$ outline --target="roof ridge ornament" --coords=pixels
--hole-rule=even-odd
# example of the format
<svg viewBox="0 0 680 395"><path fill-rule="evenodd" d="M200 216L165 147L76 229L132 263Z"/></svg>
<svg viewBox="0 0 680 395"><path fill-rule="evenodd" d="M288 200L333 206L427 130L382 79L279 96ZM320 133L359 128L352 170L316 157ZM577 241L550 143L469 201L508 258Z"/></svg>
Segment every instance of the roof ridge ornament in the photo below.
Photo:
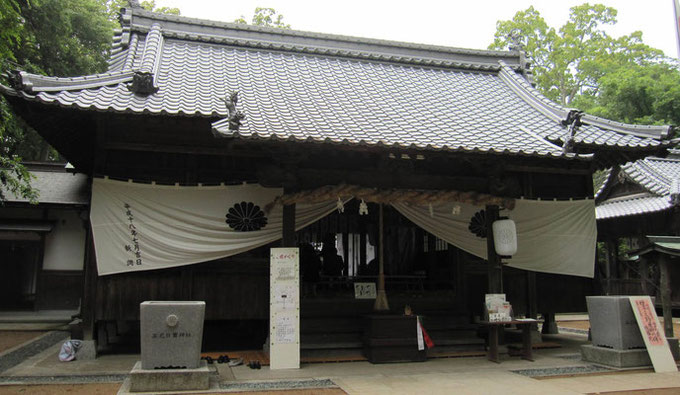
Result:
<svg viewBox="0 0 680 395"><path fill-rule="evenodd" d="M565 136L562 148L563 155L572 152L575 144L574 138L577 131L579 127L583 125L581 118L584 113L583 111L573 109L570 110L565 119L560 122L564 126L568 126L566 135Z"/></svg>
<svg viewBox="0 0 680 395"><path fill-rule="evenodd" d="M238 131L242 125L241 120L245 119L245 114L235 108L238 101L238 91L233 91L229 97L225 97L224 100L227 109L229 113L227 118L229 123L229 130L234 130Z"/></svg>
<svg viewBox="0 0 680 395"><path fill-rule="evenodd" d="M128 85L128 89L136 94L145 95L156 93L159 89L154 83L154 74L150 72L144 72L136 71L133 76L132 83Z"/></svg>

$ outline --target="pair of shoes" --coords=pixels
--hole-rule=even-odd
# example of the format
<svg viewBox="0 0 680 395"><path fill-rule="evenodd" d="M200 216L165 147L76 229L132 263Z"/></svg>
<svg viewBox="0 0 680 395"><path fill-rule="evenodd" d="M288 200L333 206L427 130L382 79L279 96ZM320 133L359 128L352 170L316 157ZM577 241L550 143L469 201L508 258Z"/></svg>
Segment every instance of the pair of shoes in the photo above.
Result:
<svg viewBox="0 0 680 395"><path fill-rule="evenodd" d="M200 359L206 360L208 364L213 364L214 361L212 357L208 356L204 357L203 357Z"/></svg>
<svg viewBox="0 0 680 395"><path fill-rule="evenodd" d="M229 359L228 355L222 355L218 357L217 362L221 364L224 363L228 363L230 361L230 357Z"/></svg>
<svg viewBox="0 0 680 395"><path fill-rule="evenodd" d="M233 359L228 362L228 366L232 367L242 365L243 363L243 359L241 358L236 358L238 359Z"/></svg>
<svg viewBox="0 0 680 395"><path fill-rule="evenodd" d="M248 365L251 369L261 369L261 365L259 361L250 361Z"/></svg>

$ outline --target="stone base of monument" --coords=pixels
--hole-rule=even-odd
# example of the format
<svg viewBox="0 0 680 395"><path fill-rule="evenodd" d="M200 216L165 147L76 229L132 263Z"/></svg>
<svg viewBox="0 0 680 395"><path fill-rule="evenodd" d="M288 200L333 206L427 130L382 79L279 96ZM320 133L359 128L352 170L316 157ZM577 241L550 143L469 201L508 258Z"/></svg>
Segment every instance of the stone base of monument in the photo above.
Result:
<svg viewBox="0 0 680 395"><path fill-rule="evenodd" d="M93 360L97 358L96 342L93 340L82 340L80 348L77 349L76 356L76 360Z"/></svg>
<svg viewBox="0 0 680 395"><path fill-rule="evenodd" d="M200 367L193 369L142 369L141 361L138 361L133 368L128 379L119 392L119 394L144 392L150 392L157 393L167 391L199 391L211 389L211 370L208 366L206 361L201 360ZM120 392L125 389L128 392Z"/></svg>
<svg viewBox="0 0 680 395"><path fill-rule="evenodd" d="M582 360L608 366L619 368L645 367L652 366L652 362L646 349L638 349L622 350L596 346L590 345L582 345L581 350Z"/></svg>

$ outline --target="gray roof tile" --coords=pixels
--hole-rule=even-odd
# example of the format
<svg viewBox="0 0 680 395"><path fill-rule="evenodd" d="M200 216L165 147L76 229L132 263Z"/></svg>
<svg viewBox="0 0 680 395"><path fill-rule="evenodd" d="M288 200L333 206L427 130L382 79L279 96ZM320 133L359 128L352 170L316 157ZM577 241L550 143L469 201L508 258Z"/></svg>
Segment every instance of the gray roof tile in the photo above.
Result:
<svg viewBox="0 0 680 395"><path fill-rule="evenodd" d="M680 192L680 159L650 157L640 160L628 163L620 167L622 176L646 189L646 193L619 197L602 201L596 208L597 219L604 219L642 214L661 211L673 207L671 196Z"/></svg>
<svg viewBox="0 0 680 395"><path fill-rule="evenodd" d="M225 136L259 139L277 139L404 147L441 150L457 150L562 157L561 144L567 129L559 123L569 111L540 96L517 72L519 62L509 67L497 59L520 59L516 53L508 52L465 50L233 25L136 11L123 13L123 30L116 37L109 73L67 80L21 73L22 86L0 87L2 92L46 103L91 110L190 116L225 117L227 113L223 99L233 91L239 91L238 109L247 115L238 132L229 131L226 119L213 124L214 131ZM668 128L625 125L587 116L575 137L578 144L634 149L665 146L660 140L667 136ZM136 73L151 73L158 91L147 95L136 94L127 87Z"/></svg>
<svg viewBox="0 0 680 395"><path fill-rule="evenodd" d="M35 178L31 181L31 186L39 191L38 203L43 204L76 205L89 205L89 194L86 175L78 173L74 174L62 171L38 171L32 170L31 173ZM6 201L17 203L28 203L27 199L15 195L6 190Z"/></svg>
<svg viewBox="0 0 680 395"><path fill-rule="evenodd" d="M666 210L672 207L669 196L651 196L635 196L624 200L606 201L596 207L596 216L597 220L602 220L614 218L645 214Z"/></svg>

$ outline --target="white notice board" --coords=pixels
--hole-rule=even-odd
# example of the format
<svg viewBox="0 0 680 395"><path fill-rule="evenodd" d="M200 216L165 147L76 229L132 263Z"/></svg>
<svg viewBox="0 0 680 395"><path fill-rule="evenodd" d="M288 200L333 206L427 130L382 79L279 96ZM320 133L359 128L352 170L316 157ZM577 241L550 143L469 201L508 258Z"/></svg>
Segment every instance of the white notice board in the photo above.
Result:
<svg viewBox="0 0 680 395"><path fill-rule="evenodd" d="M299 296L300 285L299 280L299 248L272 248L270 254L270 369L296 369L300 367L299 311L300 313Z"/></svg>
<svg viewBox="0 0 680 395"><path fill-rule="evenodd" d="M629 299L644 341L654 368L655 372L677 372L677 366L673 358L663 331L655 311L654 306L649 296L630 296Z"/></svg>

